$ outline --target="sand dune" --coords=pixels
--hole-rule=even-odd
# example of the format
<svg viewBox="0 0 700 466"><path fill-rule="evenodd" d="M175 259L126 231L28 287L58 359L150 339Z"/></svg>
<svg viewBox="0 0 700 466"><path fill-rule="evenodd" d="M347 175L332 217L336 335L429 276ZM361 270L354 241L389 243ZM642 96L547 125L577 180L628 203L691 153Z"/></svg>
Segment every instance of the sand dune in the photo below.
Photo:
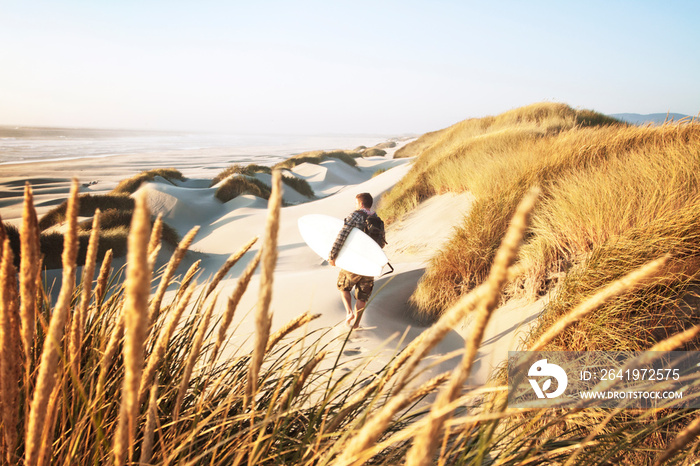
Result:
<svg viewBox="0 0 700 466"><path fill-rule="evenodd" d="M297 229L297 220L304 215L316 212L343 218L352 211L355 194L369 191L377 200L407 173L410 167L410 160L362 160L359 170L338 161L327 161L319 166L301 165L294 170L295 175L305 174L315 191L329 195L321 199L283 208L280 227L279 252L272 306L273 316L273 331L302 312L320 313L322 317L311 324L309 330L331 327L336 329L330 336L337 336L347 331L343 323L345 312L335 285L338 271L330 266L306 246ZM368 370L382 365L397 349L413 339L425 328L425 324L413 316L408 301L430 258L450 236L453 229L469 210L473 198L468 194L460 195L446 194L432 199L412 213L389 227L387 253L395 269L394 273L377 280L374 294L363 319L363 329L346 350L349 356L383 349ZM198 223L202 227L191 249L197 252L189 260L202 259L206 275L214 273L228 256L251 238L263 234L266 215L266 202L251 196L241 196L223 205L214 199L211 190L190 190L154 183L144 185L155 212L161 212L182 233ZM539 303L529 307L522 303L499 310L487 332L485 350L479 356L471 382L477 384L485 383L493 368L504 361L508 350L514 350L528 325L520 326L521 321L530 322L542 307ZM254 328L249 316L256 304L257 275L242 302L236 321L238 328L232 340L233 348L243 343ZM433 353L435 358L461 350L470 327L466 324L449 334ZM257 244L232 271L222 284L223 296L231 292L236 283L236 278L257 250ZM457 361L453 358L429 369L421 379L451 369ZM389 170L373 178L371 173L388 166ZM191 209L199 209L184 219L183 214ZM165 192L168 197L167 202L162 200Z"/></svg>
<svg viewBox="0 0 700 466"><path fill-rule="evenodd" d="M343 218L352 211L356 193L370 192L377 201L409 171L411 160L374 157L358 160L358 167L352 167L338 160L325 161L319 165L302 164L287 172L308 181L317 196L311 200L286 187L284 196L288 206L282 209L279 237L279 252L272 305L274 331L304 311L321 314L320 318L311 323L308 330L332 328L327 338L343 336L348 331L343 322L345 313L336 285L338 270L330 266L305 245L297 228L297 219L314 212ZM395 269L393 274L378 279L363 319L363 330L354 333L344 353L349 357L371 354L377 355L366 370L380 367L402 346L414 339L426 327L411 312L408 300L429 261L468 212L472 202L472 196L447 194L432 199L388 228L386 253ZM196 225L201 229L178 273L182 273L196 260L202 259L202 280L214 274L229 256L252 238L264 234L267 201L245 194L223 204L214 197L216 188L209 188L210 178L191 178L184 182L173 183L160 179L142 185L140 189L147 192L149 205L153 214L163 214L165 221L182 235ZM522 302L498 311L489 328L471 383L484 384L493 368L504 361L508 350L515 349L527 324L535 318L542 305L526 306ZM257 297L258 277L255 276L237 311L233 328L237 327L228 351L245 345L254 329L251 316ZM468 322L451 332L433 352L434 359L459 352L469 332ZM40 181L38 195L47 204L61 202L65 180L48 178ZM223 298L233 290L238 276L258 249L257 243L227 276L221 286ZM430 377L452 368L458 359L454 357L429 368L421 378ZM2 213L5 219L13 217L19 208L14 195L8 195ZM3 183L3 190L19 191L23 183L17 178ZM91 179L108 173L104 166L97 171L78 174L84 179ZM128 170L122 166L113 168L114 173ZM269 175L259 175L261 180L269 182ZM218 304L223 312L225 298ZM372 176L379 170L387 170L376 176ZM67 161L74 167L78 162Z"/></svg>

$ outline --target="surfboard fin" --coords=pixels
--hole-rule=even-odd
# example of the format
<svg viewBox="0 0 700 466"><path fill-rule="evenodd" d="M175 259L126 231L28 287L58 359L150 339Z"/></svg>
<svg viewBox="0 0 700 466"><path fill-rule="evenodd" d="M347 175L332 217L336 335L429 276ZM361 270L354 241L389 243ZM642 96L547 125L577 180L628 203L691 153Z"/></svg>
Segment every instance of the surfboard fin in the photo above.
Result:
<svg viewBox="0 0 700 466"><path fill-rule="evenodd" d="M393 266L389 263L388 264L388 261L386 265L391 269L389 271L382 274L379 278L380 278L386 275L390 274L394 272L394 270Z"/></svg>

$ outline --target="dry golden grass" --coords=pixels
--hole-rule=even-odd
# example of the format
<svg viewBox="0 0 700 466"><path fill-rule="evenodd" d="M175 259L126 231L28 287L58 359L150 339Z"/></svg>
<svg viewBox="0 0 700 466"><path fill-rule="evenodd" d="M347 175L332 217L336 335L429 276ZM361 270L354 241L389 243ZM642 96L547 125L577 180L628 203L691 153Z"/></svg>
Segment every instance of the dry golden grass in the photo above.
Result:
<svg viewBox="0 0 700 466"><path fill-rule="evenodd" d="M270 193L270 188L264 183L255 178L234 175L224 180L217 189L215 196L220 202L225 203L243 194L248 194L265 199L269 199Z"/></svg>
<svg viewBox="0 0 700 466"><path fill-rule="evenodd" d="M271 174L273 168L254 164L245 165L235 164L221 171L211 182L212 187L228 178L238 179L235 181L227 181L220 195L217 191L217 196L222 202L226 202L243 193L248 193L267 199L269 196L269 187L253 177L258 173ZM283 175L282 181L296 191L304 196L311 197L315 196L313 190L307 181L292 175Z"/></svg>
<svg viewBox="0 0 700 466"><path fill-rule="evenodd" d="M111 266L113 258L113 253L111 249L109 249L103 258L95 288L94 301L96 308L99 308L102 303L107 290L108 282L111 272Z"/></svg>
<svg viewBox="0 0 700 466"><path fill-rule="evenodd" d="M79 366L82 350L81 346L88 309L91 298L92 286L96 264L100 227L100 213L99 209L95 213L87 250L87 256L83 270L81 284L82 288L80 293L81 295L79 306L76 311L71 324L71 337L69 351L69 355L75 373L79 373Z"/></svg>
<svg viewBox="0 0 700 466"><path fill-rule="evenodd" d="M151 230L151 234L148 247L148 256L149 266L152 273L155 266L158 254L160 251L162 243L163 223L163 216L161 212L157 217L153 225Z"/></svg>
<svg viewBox="0 0 700 466"><path fill-rule="evenodd" d="M136 197L136 204L130 231L125 288L124 315L124 343L123 356L125 369L121 394L120 412L118 420L117 431L113 444L115 464L123 464L134 456L133 449L136 437L137 421L140 409L139 402L139 395L144 363L144 348L150 324L148 302L150 294L151 273L148 261L148 246L151 234L151 221L146 202L145 192Z"/></svg>
<svg viewBox="0 0 700 466"><path fill-rule="evenodd" d="M588 299L573 309L547 329L547 331L536 340L528 345L528 349L532 351L542 351L554 338L559 336L565 329L573 324L582 320L590 313L615 297L628 292L635 287L640 285L643 281L660 273L670 257L666 256L646 264L642 268L633 271L603 288Z"/></svg>
<svg viewBox="0 0 700 466"><path fill-rule="evenodd" d="M114 257L122 257L126 254L128 229L131 223L134 206L134 199L127 194L118 194L96 195L84 194L79 196L80 201L78 215L82 217L94 217L96 211L101 211L99 246L97 250L98 260L101 260L106 252L111 249ZM58 268L62 267L63 234L52 228L66 222L67 200L44 215L38 222L39 233L38 242L39 253L43 255L46 268ZM91 233L93 220L89 219L78 224L78 265L84 265L86 261L89 238ZM161 220L160 226L162 241L172 247L176 246L179 240L177 232ZM13 243L12 247L17 258L21 257L19 233L12 228L9 232ZM23 216L23 228L30 228L29 224L31 213L25 212Z"/></svg>
<svg viewBox="0 0 700 466"><path fill-rule="evenodd" d="M257 173L271 174L271 169L270 167L253 164L244 165L238 164L234 164L221 171L215 176L211 182L210 187L212 187L220 182L233 175L238 175L253 176Z"/></svg>
<svg viewBox="0 0 700 466"><path fill-rule="evenodd" d="M70 310L71 300L75 285L75 275L78 244L77 233L78 199L78 180L73 180L67 207L68 228L65 237L65 245L63 249L63 277L59 296L54 312L51 317L49 328L41 355L41 360L30 408L27 426L26 451L26 465L31 466L39 464L42 445L53 442L53 435L49 434L49 438L43 438L47 409L56 384L59 367L59 346L63 338Z"/></svg>
<svg viewBox="0 0 700 466"><path fill-rule="evenodd" d="M162 364L162 360L167 351L167 346L172 338L182 316L190 302L194 290L194 286L186 287L181 299L178 302L164 327L160 330L152 351L147 360L144 371L139 390L139 398L142 403L149 386L154 381L158 367Z"/></svg>
<svg viewBox="0 0 700 466"><path fill-rule="evenodd" d="M178 245L171 257L164 272L155 295L151 302L148 313L148 325L152 325L157 318L161 310L162 301L166 291L176 271L199 230L199 227L194 227L188 232Z"/></svg>
<svg viewBox="0 0 700 466"><path fill-rule="evenodd" d="M247 288L254 273L260 262L262 255L261 249L254 257L240 276L238 280L235 288L228 300L227 307L221 323L211 359L213 363L218 355L226 337L226 334L233 319L235 311L241 299Z"/></svg>
<svg viewBox="0 0 700 466"><path fill-rule="evenodd" d="M12 250L7 239L3 243L0 265L0 325L0 418L3 424L2 439L6 447L4 455L0 455L1 459L10 464L16 462L15 451L18 442L19 406L19 389L15 381L20 378L20 360L19 315L15 290L13 285L16 281L16 271L13 264L14 260Z"/></svg>
<svg viewBox="0 0 700 466"><path fill-rule="evenodd" d="M256 237L251 240L238 251L230 256L221 268L220 268L212 279L205 294L205 297L209 295L217 287L220 282L231 269L243 256L257 242L258 238Z"/></svg>
<svg viewBox="0 0 700 466"><path fill-rule="evenodd" d="M144 436L141 447L141 453L139 459L139 464L150 464L151 462L153 452L154 440L158 414L157 411L157 403L158 385L156 380L151 389L150 394L146 422L144 429Z"/></svg>
<svg viewBox="0 0 700 466"><path fill-rule="evenodd" d="M197 286L198 262L179 280L174 270L160 272L161 283L181 283L170 302L158 292L150 297L150 276L159 233L149 234L150 222L140 206L130 236L127 284L113 277L110 254L106 254L92 294L91 284L96 264L76 289L75 272L79 259L76 191L67 206L63 285L55 307L48 302L41 283L32 224L31 190L27 189L26 222L14 240L0 228L0 461L9 464L362 464L596 464L692 464L700 447L697 415L694 411L506 410L503 387L464 391L463 379L469 373L486 324L507 280L516 280L507 293L551 287L552 272L568 272L529 343L545 349L695 349L700 328L690 292L698 286L697 169L699 131L696 124L655 128L592 125L599 116L558 106L537 105L488 119L467 121L437 135L452 152L441 154L439 145L430 145L435 160L416 160L430 189L402 187L408 199L455 189L474 191L478 201L462 235L472 240L465 256L452 252L466 268L450 278L458 287L456 298L442 295L443 316L382 368L366 377L353 361L346 361L325 330L301 331L314 316L303 313L271 335L269 300L272 287L279 204L279 177L276 173L266 235L260 251L248 264L219 319L215 307L222 271L210 281ZM414 374L428 352L467 312L475 311L479 318L457 371L420 384ZM260 260L263 264L256 349L249 351L227 342L234 311ZM542 185L542 195L534 210L521 247L518 264L512 265L519 242L510 238L500 250L518 203L531 184ZM156 306L152 325L140 325L149 307ZM665 265L637 269L666 253ZM449 380L437 401L426 400ZM82 330L77 337L63 331L77 326ZM19 263L12 252L23 251ZM458 169L469 176L453 176ZM612 212L612 220L598 212Z"/></svg>
<svg viewBox="0 0 700 466"><path fill-rule="evenodd" d="M315 314L313 315L308 312L305 312L286 324L276 332L270 336L266 349L266 352L270 352L274 346L289 334L321 316L320 314Z"/></svg>
<svg viewBox="0 0 700 466"><path fill-rule="evenodd" d="M426 133L417 139L403 146L396 151L393 158L406 158L415 157L419 155L436 141L445 130L434 131Z"/></svg>
<svg viewBox="0 0 700 466"><path fill-rule="evenodd" d="M37 215L34 206L34 201L32 189L27 182L25 186L25 197L22 216L21 237L21 256L29 259L22 261L20 267L21 322L22 328L22 340L25 357L32 358L31 349L36 330L36 298L37 294L36 283L36 278L39 271L39 262L40 255L39 234Z"/></svg>
<svg viewBox="0 0 700 466"><path fill-rule="evenodd" d="M181 382L180 383L173 413L173 418L176 423L178 420L183 400L188 390L191 378L195 365L200 358L205 336L208 329L213 312L218 299L219 293L215 293L205 311L197 329L190 352L186 360Z"/></svg>
<svg viewBox="0 0 700 466"><path fill-rule="evenodd" d="M663 453L658 456L654 462L654 466L660 466L666 464L682 449L688 445L700 435L700 417L696 417L683 431L678 434L671 444Z"/></svg>
<svg viewBox="0 0 700 466"><path fill-rule="evenodd" d="M388 153L384 150L379 148L372 148L362 151L362 157L382 157L386 155Z"/></svg>
<svg viewBox="0 0 700 466"><path fill-rule="evenodd" d="M327 160L336 159L343 161L354 168L357 164L354 158L358 158L362 156L362 154L357 152L340 150L336 150L334 151L311 151L295 155L275 165L275 169L290 169L299 164L306 163L319 164Z"/></svg>
<svg viewBox="0 0 700 466"><path fill-rule="evenodd" d="M442 437L441 432L445 423L451 416L453 412L444 410L461 395L464 383L469 375L478 349L482 342L486 327L499 301L502 290L507 282L508 270L514 264L528 221L528 217L533 209L540 189L531 191L520 203L496 255L486 284L487 288L475 309L475 320L471 334L466 340L462 361L451 377L448 385L439 395L431 410L428 420L421 432L417 436L414 444L409 452L407 466L426 466L432 463L435 452Z"/></svg>
<svg viewBox="0 0 700 466"><path fill-rule="evenodd" d="M490 118L468 120L426 137L426 143L411 172L381 201L379 214L391 222L430 196L444 192L470 191L476 198L473 208L451 240L432 261L412 299L420 314L435 318L461 296L483 281L517 202L529 185L538 185L543 187L543 199L533 214L533 224L519 259L528 272L508 292L534 298L552 289L561 273L585 266L599 251L630 248L627 257L643 250L644 259L632 261L622 269L606 276L608 281L659 255L651 250L672 252L690 267L697 252L697 211L700 207L698 153L700 149L700 125L693 123L655 127L635 127L617 123L593 112L574 110L562 104L536 104Z"/></svg>
<svg viewBox="0 0 700 466"><path fill-rule="evenodd" d="M61 332L80 313L83 292L90 296L89 285L77 288L77 300L66 299L76 262L76 247L66 247L66 286L53 309L45 299L38 300L36 319L49 325L38 325L31 351L43 356L36 366L21 356L7 358L6 344L23 353L18 318L10 318L7 309L19 315L22 296L15 292L20 279L14 268L11 249L3 243L0 345L2 432L0 458L10 464L267 464L398 464L414 461L441 464L479 464L486 460L505 465L561 463L572 457L579 464L638 464L642 461L683 461L697 449L697 420L683 410L660 415L633 412L605 415L549 410L534 411L523 417L520 410L504 410L499 397L502 387L457 394L460 379L469 371L474 352L471 348L454 374L444 374L408 390L390 382L413 375L409 358L421 352L422 343L440 338L441 332L431 328L385 367L367 377L341 358L337 348L309 333L297 338L288 337L314 317L304 313L272 336L259 339L266 343L259 367L248 352L216 359L208 336L216 333L211 325L229 326L213 318L218 287L212 288L203 313L208 284L201 285L197 300L193 266L170 304L165 304L147 341L145 321L148 307L150 223L140 200L131 233L126 285L109 280L110 263L103 264L97 281L102 289L92 297L80 342L82 351L77 374L68 355L68 337ZM509 239L493 271L495 282L474 288L465 304L480 309L486 321L505 281L516 274L509 273L518 239ZM419 457L408 452L421 441L432 419L440 419L436 447ZM262 258L268 282L261 289L261 314L269 323L269 297L275 253ZM274 195L263 250L273 251L280 199ZM450 379L450 403L417 404ZM675 348L696 338L699 327L662 341L657 348ZM476 332L468 344L478 348L483 332ZM33 400L32 410L6 411ZM444 422L457 409L461 417ZM39 379L52 375L51 387ZM66 240L76 244L75 229ZM253 260L247 268L254 271L258 260ZM254 367L254 386L249 382ZM36 408L41 393L41 412Z"/></svg>
<svg viewBox="0 0 700 466"><path fill-rule="evenodd" d="M279 220L282 201L281 182L281 174L280 170L274 170L272 180L272 188L268 210L268 216L266 221L265 234L262 247L261 266L261 278L255 317L256 331L254 348L246 386L246 396L245 405L250 404L257 393L258 385L258 377L268 343L272 318L269 309L272 297L273 275L277 259L277 234L279 227Z"/></svg>
<svg viewBox="0 0 700 466"><path fill-rule="evenodd" d="M127 194L127 195L135 193L144 182L153 181L157 175L168 181L175 180L184 181L185 179L181 172L173 168L164 168L145 171L131 177L123 180L112 190L112 194L118 195L121 194Z"/></svg>
<svg viewBox="0 0 700 466"><path fill-rule="evenodd" d="M114 194L98 195L84 194L80 196L80 205L79 216L86 217L91 217L98 208L104 212L113 209L120 212L129 212L133 211L134 205L134 200L128 194ZM67 201L65 201L42 216L39 222L39 229L43 231L55 225L65 222L67 216L66 212L67 208Z"/></svg>

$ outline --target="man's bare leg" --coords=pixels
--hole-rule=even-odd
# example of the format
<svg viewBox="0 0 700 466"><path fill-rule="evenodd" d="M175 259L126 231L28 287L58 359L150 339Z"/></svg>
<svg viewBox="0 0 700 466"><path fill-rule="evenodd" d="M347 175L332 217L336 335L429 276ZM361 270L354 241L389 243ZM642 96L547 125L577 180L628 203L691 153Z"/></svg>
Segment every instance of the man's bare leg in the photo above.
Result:
<svg viewBox="0 0 700 466"><path fill-rule="evenodd" d="M353 328L358 328L366 306L366 302L364 301L357 300L356 302L355 309L355 319Z"/></svg>
<svg viewBox="0 0 700 466"><path fill-rule="evenodd" d="M341 295L344 306L346 310L346 325L352 325L352 321L355 317L355 313L353 311L352 304L351 299L352 301L351 291L341 291Z"/></svg>

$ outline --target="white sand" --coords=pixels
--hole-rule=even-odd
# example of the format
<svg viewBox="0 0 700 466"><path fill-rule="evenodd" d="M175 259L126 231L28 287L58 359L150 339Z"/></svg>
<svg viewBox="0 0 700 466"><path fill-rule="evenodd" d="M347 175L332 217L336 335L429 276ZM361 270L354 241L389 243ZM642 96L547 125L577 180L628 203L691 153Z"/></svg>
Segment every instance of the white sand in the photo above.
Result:
<svg viewBox="0 0 700 466"><path fill-rule="evenodd" d="M338 270L328 265L305 245L297 229L297 218L310 213L320 213L343 218L353 210L355 194L368 191L378 200L408 172L411 160L391 158L393 151L388 156L358 160L358 169L339 161L327 161L319 165L305 164L295 167L292 172L310 183L318 199L309 200L287 188L284 195L286 203L296 204L283 208L279 236L279 255L274 282L272 332L304 311L321 314L320 318L310 323L308 331L333 327L328 337L341 337L348 331L343 323L345 313L336 284ZM363 330L355 333L344 353L348 358L366 354L379 354L367 370L379 368L402 346L417 336L424 328L411 315L407 301L423 273L427 263L469 211L473 199L468 195L447 194L430 199L415 211L389 227L387 253L396 272L376 281L375 291L362 320ZM215 189L207 187L208 181L225 165L219 161L206 168L201 162L182 172L191 179L176 186L156 180L141 187L148 192L149 204L154 214L162 213L166 222L182 235L196 224L201 227L189 254L177 273L184 273L195 260L202 259L203 272L200 283L212 276L230 255L255 236L262 237L266 218L266 201L245 195L223 204L214 197ZM18 220L20 213L20 198L25 178L32 178L40 213L65 199L71 176L78 176L82 182L99 179L100 183L83 188L83 192L104 192L114 187L118 181L140 170L168 166L183 169L170 159L142 161L136 155L102 160L97 166L88 161L70 161L11 166L0 175L0 204L3 220ZM516 349L522 335L541 309L541 304L511 303L498 311L488 328L471 383L485 384L493 367L503 363L508 351ZM258 279L256 274L237 311L230 351L244 345L253 330L252 313L256 303ZM433 352L435 358L461 350L469 333L469 323L451 332ZM238 276L258 248L257 243L219 285L222 292L218 308L223 313L227 297L234 288ZM422 378L450 370L459 358L453 358L429 369ZM379 168L388 170L375 177L371 177ZM31 168L31 176L21 174Z"/></svg>

